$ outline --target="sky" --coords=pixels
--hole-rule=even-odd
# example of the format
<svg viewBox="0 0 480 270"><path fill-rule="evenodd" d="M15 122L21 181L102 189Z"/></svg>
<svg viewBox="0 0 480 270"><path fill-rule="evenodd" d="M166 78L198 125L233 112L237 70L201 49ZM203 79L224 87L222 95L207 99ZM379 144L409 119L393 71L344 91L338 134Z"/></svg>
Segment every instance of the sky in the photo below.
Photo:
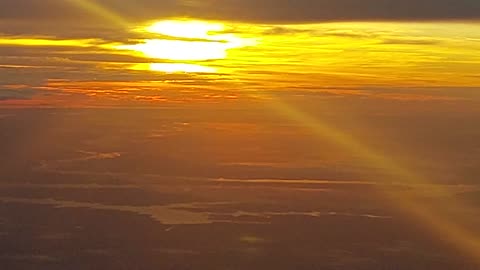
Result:
<svg viewBox="0 0 480 270"><path fill-rule="evenodd" d="M424 0L420 1L372 0L359 2L353 0L323 1L303 0L299 1L277 0L243 1L227 0L193 1L179 0L157 1L67 0L2 0L0 7L0 106L66 107L169 106L175 104L192 104L245 102L249 104L266 100L277 94L288 99L347 98L375 100L375 104L393 100L405 102L453 102L468 107L480 97L472 90L480 86L479 66L480 32L479 22L480 2L473 0Z"/></svg>

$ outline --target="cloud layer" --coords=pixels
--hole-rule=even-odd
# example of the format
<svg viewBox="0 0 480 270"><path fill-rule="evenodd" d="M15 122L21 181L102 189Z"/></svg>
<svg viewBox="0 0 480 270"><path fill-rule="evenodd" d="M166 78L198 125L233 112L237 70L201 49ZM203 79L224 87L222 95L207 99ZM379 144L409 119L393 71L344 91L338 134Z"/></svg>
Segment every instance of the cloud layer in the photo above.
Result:
<svg viewBox="0 0 480 270"><path fill-rule="evenodd" d="M172 16L190 16L199 18L265 22L285 22L289 23L308 22L341 21L403 21L418 20L422 21L437 20L473 20L480 19L480 1L474 0L367 0L363 1L353 0L338 0L334 1L324 0L195 0L140 0L136 1L118 0L98 0L94 1L60 0L3 0L0 6L0 19L50 20L67 19L73 21L81 19L96 20L102 18L94 18L86 10L79 8L78 3L83 2L82 6L90 5L90 12L99 8L92 8L92 4L110 11L128 20L146 20Z"/></svg>
<svg viewBox="0 0 480 270"><path fill-rule="evenodd" d="M151 104L168 101L174 103L251 100L264 100L263 92L296 98L317 97L346 97L360 99L376 99L454 102L478 101L478 97L456 89L477 89L480 84L478 73L480 38L479 21L457 23L446 20L472 20L480 17L479 0L403 0L328 1L299 0L295 1L279 0L169 0L165 1L143 0L134 1L119 0L0 0L0 100L2 104L74 104L81 106L94 103L109 106L134 103ZM193 40L183 37L140 31L151 21L176 16L186 16L196 19L223 19L223 38L247 41L250 45L227 48L208 39ZM210 72L189 71L182 75L165 69L174 65L200 67ZM415 24L405 23L412 20L429 21ZM442 89L425 93L420 89ZM193 53L183 60L186 51ZM217 57L205 56L206 51ZM341 20L341 23L321 23ZM411 93L400 89L414 89ZM186 50L180 51L180 43Z"/></svg>

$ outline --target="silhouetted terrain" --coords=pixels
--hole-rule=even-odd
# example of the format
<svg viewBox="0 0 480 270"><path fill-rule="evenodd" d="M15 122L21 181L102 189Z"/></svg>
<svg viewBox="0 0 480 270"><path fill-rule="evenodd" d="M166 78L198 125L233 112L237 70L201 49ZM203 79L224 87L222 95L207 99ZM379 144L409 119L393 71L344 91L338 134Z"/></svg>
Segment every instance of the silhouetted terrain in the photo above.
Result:
<svg viewBox="0 0 480 270"><path fill-rule="evenodd" d="M391 198L389 194L415 193L414 201L427 204L452 199L446 195L429 191L433 186L398 183L376 164L369 164L354 153L343 151L330 141L318 137L304 127L258 110L246 112L227 110L222 112L170 110L33 110L2 110L0 121L1 176L0 191L0 264L2 269L14 270L21 269L206 269L352 269L359 270L402 269L423 270L478 269L473 261ZM418 154L409 160L414 169L430 176L432 183L446 188L460 201L474 207L461 215L478 214L478 191L476 179L480 168L471 163L471 149L480 149L480 142L472 139L480 130L465 118L463 122L454 117L436 121L427 114L413 119L407 116L376 116L375 123L366 134L341 117L317 113L358 138L366 138L384 152L396 151L401 160L410 149ZM479 221L473 218L467 226L478 232ZM375 140L390 133L399 140ZM436 135L428 140L422 138L432 133Z"/></svg>

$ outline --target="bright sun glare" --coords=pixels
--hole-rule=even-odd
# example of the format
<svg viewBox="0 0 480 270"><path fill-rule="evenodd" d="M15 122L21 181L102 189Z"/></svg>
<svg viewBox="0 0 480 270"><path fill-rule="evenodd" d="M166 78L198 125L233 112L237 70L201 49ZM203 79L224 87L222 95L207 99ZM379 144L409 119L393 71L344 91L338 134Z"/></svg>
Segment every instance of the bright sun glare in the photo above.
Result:
<svg viewBox="0 0 480 270"><path fill-rule="evenodd" d="M174 40L169 40L154 39L150 40L147 40L142 44L122 46L125 48L138 51L150 58L183 61L196 61L220 59L226 58L227 54L225 45L221 43L217 42L192 41Z"/></svg>
<svg viewBox="0 0 480 270"><path fill-rule="evenodd" d="M149 64L138 64L132 67L132 69L137 70L147 70L163 72L170 73L179 73L183 72L190 73L215 73L217 72L216 68L199 65L192 64L176 63L151 63Z"/></svg>
<svg viewBox="0 0 480 270"><path fill-rule="evenodd" d="M233 34L225 33L225 25L219 23L215 23L193 20L168 20L157 22L142 28L138 31L165 36L164 38L147 39L138 44L118 46L118 49L134 51L148 58L169 60L172 61L206 61L211 60L226 59L228 55L228 50L252 45L251 41L238 37ZM151 64L149 69L154 71L173 72L211 72L216 70L210 67L205 67L197 63L195 65L182 63L176 63L174 64Z"/></svg>
<svg viewBox="0 0 480 270"><path fill-rule="evenodd" d="M145 28L148 32L161 34L174 37L207 39L211 41L211 34L215 32L217 33L225 30L224 24L215 23L211 23L199 21L182 21L169 20L157 22Z"/></svg>

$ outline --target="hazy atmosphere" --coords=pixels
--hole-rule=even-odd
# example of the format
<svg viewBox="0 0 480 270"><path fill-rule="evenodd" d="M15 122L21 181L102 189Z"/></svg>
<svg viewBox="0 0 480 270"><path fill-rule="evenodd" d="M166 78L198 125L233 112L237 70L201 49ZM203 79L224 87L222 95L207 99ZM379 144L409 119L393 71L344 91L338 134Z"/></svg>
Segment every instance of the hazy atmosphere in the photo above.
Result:
<svg viewBox="0 0 480 270"><path fill-rule="evenodd" d="M373 270L393 269L418 270L480 270L480 66L480 0L334 0L243 0L134 0L0 0L0 268L8 270L53 269L132 269Z"/></svg>

